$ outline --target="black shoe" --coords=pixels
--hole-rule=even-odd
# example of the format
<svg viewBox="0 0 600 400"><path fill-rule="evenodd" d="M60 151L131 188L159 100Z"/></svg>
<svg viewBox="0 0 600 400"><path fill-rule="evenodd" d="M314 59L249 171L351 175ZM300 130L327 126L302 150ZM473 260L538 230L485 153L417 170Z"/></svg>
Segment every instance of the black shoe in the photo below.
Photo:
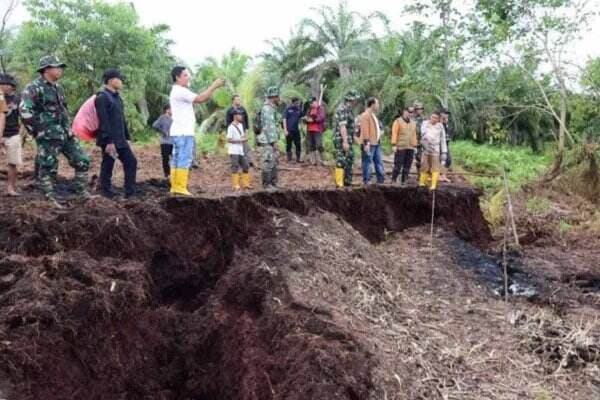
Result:
<svg viewBox="0 0 600 400"><path fill-rule="evenodd" d="M108 199L112 199L116 197L117 195L115 192L111 191L106 191L102 190L101 192L100 190L100 195Z"/></svg>
<svg viewBox="0 0 600 400"><path fill-rule="evenodd" d="M126 193L125 195L125 199L139 199L143 197L144 195L143 191L137 190L131 193Z"/></svg>

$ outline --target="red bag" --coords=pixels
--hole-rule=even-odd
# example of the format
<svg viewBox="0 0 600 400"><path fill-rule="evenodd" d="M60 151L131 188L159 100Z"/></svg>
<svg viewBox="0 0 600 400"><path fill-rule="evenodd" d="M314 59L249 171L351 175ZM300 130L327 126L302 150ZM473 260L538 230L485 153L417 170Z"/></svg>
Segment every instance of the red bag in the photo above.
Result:
<svg viewBox="0 0 600 400"><path fill-rule="evenodd" d="M85 101L78 111L73 121L72 130L76 136L82 140L87 141L95 140L99 126L99 119L96 110L95 103L96 95L94 95Z"/></svg>

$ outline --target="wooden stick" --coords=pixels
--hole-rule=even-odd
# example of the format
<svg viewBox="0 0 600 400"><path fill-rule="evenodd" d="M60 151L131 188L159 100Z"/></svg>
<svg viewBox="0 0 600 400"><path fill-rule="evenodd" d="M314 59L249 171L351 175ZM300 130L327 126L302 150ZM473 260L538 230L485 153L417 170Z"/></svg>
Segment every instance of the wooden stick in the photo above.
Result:
<svg viewBox="0 0 600 400"><path fill-rule="evenodd" d="M504 180L504 184L507 197L508 207L509 214L513 232L516 246L520 248L520 245L515 222L513 209L511 197L509 189L507 176L506 172L504 168L502 168L502 171Z"/></svg>
<svg viewBox="0 0 600 400"><path fill-rule="evenodd" d="M432 204L431 229L430 248L431 254L433 254L433 250L434 232L434 226L435 212L436 194L436 190L432 190Z"/></svg>
<svg viewBox="0 0 600 400"><path fill-rule="evenodd" d="M508 222L505 218L504 234L503 247L502 257L503 257L502 261L504 278L504 298L505 302L508 302L508 272L507 257L507 253L508 227ZM505 217L507 213L505 209Z"/></svg>

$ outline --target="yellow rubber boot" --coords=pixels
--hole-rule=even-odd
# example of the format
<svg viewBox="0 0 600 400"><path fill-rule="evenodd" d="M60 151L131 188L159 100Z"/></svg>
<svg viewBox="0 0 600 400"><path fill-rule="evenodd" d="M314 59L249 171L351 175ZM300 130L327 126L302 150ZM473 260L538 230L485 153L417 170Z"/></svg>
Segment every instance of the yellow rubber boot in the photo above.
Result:
<svg viewBox="0 0 600 400"><path fill-rule="evenodd" d="M430 190L436 190L438 186L439 176L440 178L440 172L433 172L432 175L431 185Z"/></svg>
<svg viewBox="0 0 600 400"><path fill-rule="evenodd" d="M241 177L241 179L242 187L245 189L252 189L251 182L251 178L249 173L243 173Z"/></svg>
<svg viewBox="0 0 600 400"><path fill-rule="evenodd" d="M170 172L170 193L174 194L177 193L179 181L178 180L178 169L172 168Z"/></svg>
<svg viewBox="0 0 600 400"><path fill-rule="evenodd" d="M241 189L240 182L240 174L238 173L233 173L231 176L232 188L235 190L239 190Z"/></svg>
<svg viewBox="0 0 600 400"><path fill-rule="evenodd" d="M421 172L419 178L419 187L423 187L426 186L427 181L428 177L428 173L426 172Z"/></svg>
<svg viewBox="0 0 600 400"><path fill-rule="evenodd" d="M191 196L191 194L188 190L188 185L190 169L181 169L179 173L179 180L180 184L179 185L180 194L188 196Z"/></svg>
<svg viewBox="0 0 600 400"><path fill-rule="evenodd" d="M189 169L177 168L179 169L174 169L175 177L175 187L171 189L171 193L176 195L191 196L191 194L188 190Z"/></svg>
<svg viewBox="0 0 600 400"><path fill-rule="evenodd" d="M337 188L342 188L344 185L344 169L342 168L335 168L335 184Z"/></svg>

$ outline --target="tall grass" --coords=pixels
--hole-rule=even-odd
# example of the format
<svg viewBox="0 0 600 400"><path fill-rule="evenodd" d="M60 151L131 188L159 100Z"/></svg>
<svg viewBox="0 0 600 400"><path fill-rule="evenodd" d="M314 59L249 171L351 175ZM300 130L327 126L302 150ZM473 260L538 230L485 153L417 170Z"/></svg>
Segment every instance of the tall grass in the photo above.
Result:
<svg viewBox="0 0 600 400"><path fill-rule="evenodd" d="M467 141L456 141L451 143L451 152L454 164L466 171L470 172L493 175L489 177L469 177L470 181L476 186L489 193L494 193L503 188L502 167L507 171L510 190L518 190L525 184L539 177L549 166L552 160L551 153L537 154L525 147L482 145Z"/></svg>

